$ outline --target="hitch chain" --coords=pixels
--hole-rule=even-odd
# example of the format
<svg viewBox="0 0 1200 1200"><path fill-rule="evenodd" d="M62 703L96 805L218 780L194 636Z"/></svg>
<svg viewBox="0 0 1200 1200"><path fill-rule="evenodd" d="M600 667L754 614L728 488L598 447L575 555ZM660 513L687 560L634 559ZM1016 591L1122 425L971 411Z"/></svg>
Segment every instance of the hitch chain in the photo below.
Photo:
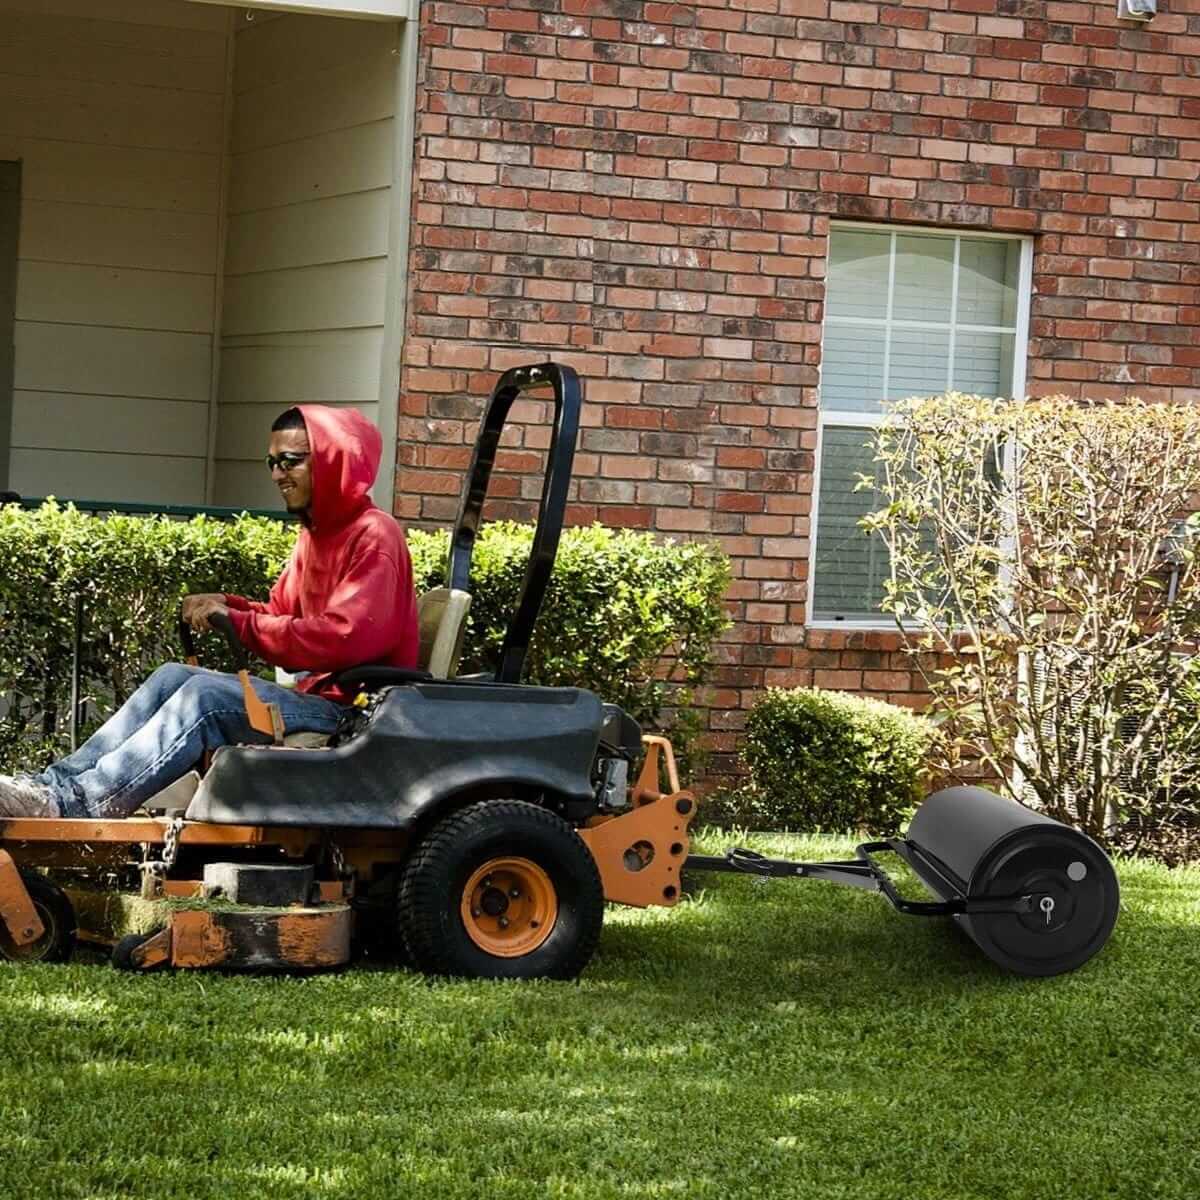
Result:
<svg viewBox="0 0 1200 1200"><path fill-rule="evenodd" d="M344 854L341 848L336 842L330 841L329 845L330 849L331 864L333 868L336 880L343 881L347 875Z"/></svg>
<svg viewBox="0 0 1200 1200"><path fill-rule="evenodd" d="M174 817L165 834L163 855L162 862L164 867L167 871L174 865L178 852L180 836L184 822L182 817Z"/></svg>
<svg viewBox="0 0 1200 1200"><path fill-rule="evenodd" d="M154 898L161 893L163 881L175 862L178 854L180 836L184 823L183 817L175 817L168 826L165 833L161 859L148 859L139 864L142 875L142 893L144 898Z"/></svg>

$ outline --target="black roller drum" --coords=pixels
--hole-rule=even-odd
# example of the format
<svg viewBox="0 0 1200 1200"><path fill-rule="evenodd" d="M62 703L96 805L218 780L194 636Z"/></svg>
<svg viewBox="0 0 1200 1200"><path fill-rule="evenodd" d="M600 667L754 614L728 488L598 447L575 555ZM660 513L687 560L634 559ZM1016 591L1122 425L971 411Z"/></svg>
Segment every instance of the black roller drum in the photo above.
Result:
<svg viewBox="0 0 1200 1200"><path fill-rule="evenodd" d="M1033 894L1038 898L1030 913L958 914L954 917L988 957L1008 969L1025 975L1050 976L1079 967L1104 946L1113 928L1118 911L1119 891L1116 875L1106 854L1092 839L1074 829L995 793L972 787L955 787L936 792L920 806L907 831L911 864L927 885L942 898L992 899Z"/></svg>

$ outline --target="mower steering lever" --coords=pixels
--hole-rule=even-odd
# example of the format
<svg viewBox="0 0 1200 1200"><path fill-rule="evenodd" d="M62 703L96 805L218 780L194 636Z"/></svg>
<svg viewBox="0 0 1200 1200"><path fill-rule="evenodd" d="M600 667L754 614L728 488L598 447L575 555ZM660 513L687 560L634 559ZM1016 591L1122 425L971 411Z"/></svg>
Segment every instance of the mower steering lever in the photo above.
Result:
<svg viewBox="0 0 1200 1200"><path fill-rule="evenodd" d="M187 663L193 666L198 665L198 655L193 632L189 624L180 617L178 624L178 633Z"/></svg>
<svg viewBox="0 0 1200 1200"><path fill-rule="evenodd" d="M239 638L233 623L227 614L223 612L214 613L208 618L210 626L224 636L230 649L235 665L239 671L248 668L248 655Z"/></svg>
<svg viewBox="0 0 1200 1200"><path fill-rule="evenodd" d="M224 636L230 648L236 668L240 670L248 666L248 656L238 637L232 622L226 614L214 613L209 619L210 626ZM190 625L180 617L178 623L178 634L187 660L190 665L198 665L198 653L194 634Z"/></svg>
<svg viewBox="0 0 1200 1200"><path fill-rule="evenodd" d="M242 687L248 720L252 728L272 738L274 744L279 745L283 743L285 728L279 705L260 700L251 683L249 672L249 657L239 638L233 623L226 613L213 613L209 618L209 623L212 628L223 634L230 648ZM181 617L179 621L179 634L189 665L198 666L195 641L191 628Z"/></svg>

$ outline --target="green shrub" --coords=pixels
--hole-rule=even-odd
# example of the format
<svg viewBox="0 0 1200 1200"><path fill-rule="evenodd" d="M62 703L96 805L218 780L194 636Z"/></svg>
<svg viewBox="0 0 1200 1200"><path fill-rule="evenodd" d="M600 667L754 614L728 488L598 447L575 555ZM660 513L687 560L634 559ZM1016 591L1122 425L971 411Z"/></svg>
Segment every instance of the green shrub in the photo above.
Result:
<svg viewBox="0 0 1200 1200"><path fill-rule="evenodd" d="M0 770L39 765L69 751L70 687L75 596L82 596L86 617L81 657L82 696L89 701L85 737L162 662L181 657L175 619L180 598L189 592L224 591L264 598L291 550L297 527L267 518L243 516L229 523L201 516L189 520L115 515L101 519L49 502L36 511L0 505L0 692L8 705L0 724ZM648 534L595 528L566 531L524 676L531 682L587 686L652 725L662 709L667 668L691 684L701 680L713 640L727 624L721 602L729 577L728 561L712 546L659 542ZM473 606L462 670L493 667L524 576L532 528L495 523L482 530L473 561ZM409 534L418 589L443 581L448 536L414 531ZM201 661L220 670L231 666L223 640L213 634L201 640Z"/></svg>
<svg viewBox="0 0 1200 1200"><path fill-rule="evenodd" d="M1135 811L1109 831L1112 846L1130 854L1147 854L1169 865L1200 862L1200 657L1191 657L1184 662L1175 688L1168 698L1168 710L1157 736L1149 740L1148 766L1151 777L1144 792L1143 811ZM1152 676L1143 687L1130 689L1128 712L1135 718L1146 713L1149 704L1155 702L1160 681ZM1125 740L1132 736L1126 727Z"/></svg>
<svg viewBox="0 0 1200 1200"><path fill-rule="evenodd" d="M935 737L932 722L907 710L881 701L834 691L801 688L791 690L771 689L753 707L748 717L743 755L750 782L737 796L738 817L760 828L834 832L863 829L878 837L894 834L922 797L925 765Z"/></svg>

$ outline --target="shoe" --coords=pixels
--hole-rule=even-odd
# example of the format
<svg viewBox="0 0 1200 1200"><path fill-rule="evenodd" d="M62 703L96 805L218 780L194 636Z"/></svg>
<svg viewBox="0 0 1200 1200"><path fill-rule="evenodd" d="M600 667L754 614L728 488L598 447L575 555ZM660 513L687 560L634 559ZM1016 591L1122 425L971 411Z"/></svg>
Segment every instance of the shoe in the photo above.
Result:
<svg viewBox="0 0 1200 1200"><path fill-rule="evenodd" d="M54 793L50 788L28 776L22 777L0 775L0 819L28 817L55 818L61 815L60 807Z"/></svg>

